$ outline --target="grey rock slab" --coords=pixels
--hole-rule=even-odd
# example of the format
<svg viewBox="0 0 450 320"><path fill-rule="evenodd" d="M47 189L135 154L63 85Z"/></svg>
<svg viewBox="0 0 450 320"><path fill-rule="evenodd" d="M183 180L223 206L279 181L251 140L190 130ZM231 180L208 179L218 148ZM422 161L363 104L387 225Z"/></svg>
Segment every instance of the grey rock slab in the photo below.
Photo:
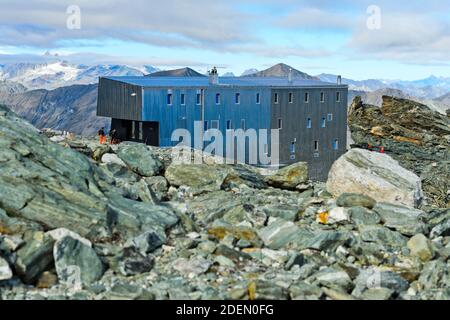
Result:
<svg viewBox="0 0 450 320"><path fill-rule="evenodd" d="M424 233L426 230L426 226L423 221L425 214L423 211L401 205L397 205L388 203L383 203L381 202L376 205L373 210L378 213L381 219L385 226L398 231L406 235L410 236L414 235L418 233Z"/></svg>
<svg viewBox="0 0 450 320"><path fill-rule="evenodd" d="M126 144L121 144L118 149L116 153L119 158L133 171L138 174L142 176L147 176L147 177L156 175L163 169L163 165L151 150L145 144L137 143L130 143Z"/></svg>
<svg viewBox="0 0 450 320"><path fill-rule="evenodd" d="M73 287L79 287L90 284L100 279L103 275L104 269L102 262L94 250L83 242L70 236L66 236L56 242L53 253L55 261L55 265L59 281Z"/></svg>

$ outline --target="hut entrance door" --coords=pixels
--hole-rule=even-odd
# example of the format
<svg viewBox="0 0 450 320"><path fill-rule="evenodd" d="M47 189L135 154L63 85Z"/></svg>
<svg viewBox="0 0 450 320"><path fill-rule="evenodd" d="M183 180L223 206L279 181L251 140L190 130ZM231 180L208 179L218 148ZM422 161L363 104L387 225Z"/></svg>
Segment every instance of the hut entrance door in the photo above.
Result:
<svg viewBox="0 0 450 320"><path fill-rule="evenodd" d="M144 142L148 145L155 146L160 146L159 135L159 122L143 122L143 138Z"/></svg>

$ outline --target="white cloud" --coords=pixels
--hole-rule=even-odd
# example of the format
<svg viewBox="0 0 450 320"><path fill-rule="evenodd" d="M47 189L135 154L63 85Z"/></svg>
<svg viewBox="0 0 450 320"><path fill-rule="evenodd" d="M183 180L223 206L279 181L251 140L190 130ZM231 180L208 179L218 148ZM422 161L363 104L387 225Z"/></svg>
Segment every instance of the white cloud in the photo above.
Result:
<svg viewBox="0 0 450 320"><path fill-rule="evenodd" d="M442 61L450 61L450 25L448 22L440 21L428 15L415 13L399 13L383 12L382 17L381 30L370 30L367 28L364 20L360 20L358 25L348 43L349 47L356 50L360 54L367 56L400 61L407 63L427 64Z"/></svg>
<svg viewBox="0 0 450 320"><path fill-rule="evenodd" d="M281 18L276 24L282 27L289 28L324 29L348 29L354 27L355 23L352 19L351 15L340 13L335 11L312 7L308 7L302 8L289 13Z"/></svg>

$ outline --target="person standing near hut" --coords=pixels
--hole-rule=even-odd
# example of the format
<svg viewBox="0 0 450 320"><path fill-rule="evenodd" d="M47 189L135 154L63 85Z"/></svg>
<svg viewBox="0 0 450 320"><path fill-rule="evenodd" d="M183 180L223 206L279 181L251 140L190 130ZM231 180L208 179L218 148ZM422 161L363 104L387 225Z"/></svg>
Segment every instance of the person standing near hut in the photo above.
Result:
<svg viewBox="0 0 450 320"><path fill-rule="evenodd" d="M106 143L106 137L104 127L103 127L98 131L99 139L100 144L102 144Z"/></svg>

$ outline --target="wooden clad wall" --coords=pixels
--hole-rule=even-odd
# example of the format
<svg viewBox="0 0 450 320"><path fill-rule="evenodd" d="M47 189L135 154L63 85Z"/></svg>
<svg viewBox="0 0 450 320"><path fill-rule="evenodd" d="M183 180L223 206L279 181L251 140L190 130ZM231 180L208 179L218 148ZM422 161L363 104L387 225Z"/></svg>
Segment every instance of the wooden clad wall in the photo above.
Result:
<svg viewBox="0 0 450 320"><path fill-rule="evenodd" d="M97 114L98 116L109 117L118 119L133 120L140 121L142 118L142 89L141 87L125 83L104 78L100 78L98 91ZM135 93L137 95L131 95Z"/></svg>

